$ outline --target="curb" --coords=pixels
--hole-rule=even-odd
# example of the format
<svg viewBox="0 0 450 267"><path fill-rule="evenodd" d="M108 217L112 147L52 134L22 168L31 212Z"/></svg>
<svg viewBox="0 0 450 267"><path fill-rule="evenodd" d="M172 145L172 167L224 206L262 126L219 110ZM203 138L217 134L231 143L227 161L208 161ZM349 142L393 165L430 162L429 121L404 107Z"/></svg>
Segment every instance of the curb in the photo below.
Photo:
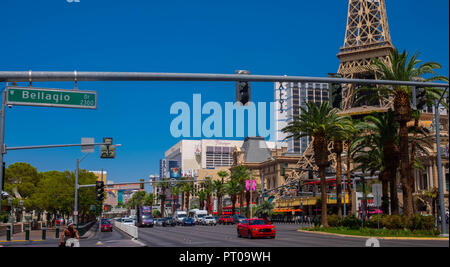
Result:
<svg viewBox="0 0 450 267"><path fill-rule="evenodd" d="M368 236L347 235L343 234L330 233L315 231L310 231L298 229L297 232L326 235L333 236L347 237L356 238L366 239L370 238L374 238L382 240L411 240L432 241L448 241L449 239L448 237L438 238L432 238L422 237L424 238L418 237L388 237Z"/></svg>

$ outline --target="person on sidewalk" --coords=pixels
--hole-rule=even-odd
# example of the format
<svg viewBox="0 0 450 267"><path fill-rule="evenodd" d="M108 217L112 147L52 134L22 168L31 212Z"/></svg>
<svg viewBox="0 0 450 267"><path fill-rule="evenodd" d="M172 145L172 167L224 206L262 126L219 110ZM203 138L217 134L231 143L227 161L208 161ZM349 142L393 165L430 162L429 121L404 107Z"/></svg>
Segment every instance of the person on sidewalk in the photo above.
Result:
<svg viewBox="0 0 450 267"><path fill-rule="evenodd" d="M76 238L79 241L80 238L77 230L74 228L73 223L69 223L66 229L61 233L60 237L60 241L59 246L61 247L65 247L66 245L67 240Z"/></svg>

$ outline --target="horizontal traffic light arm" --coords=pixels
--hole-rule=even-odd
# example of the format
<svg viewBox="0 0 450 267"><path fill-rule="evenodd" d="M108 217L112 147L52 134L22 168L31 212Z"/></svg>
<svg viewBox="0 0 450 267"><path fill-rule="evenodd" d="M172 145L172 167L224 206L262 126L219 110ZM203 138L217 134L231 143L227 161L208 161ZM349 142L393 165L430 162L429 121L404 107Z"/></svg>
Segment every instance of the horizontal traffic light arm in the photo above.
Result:
<svg viewBox="0 0 450 267"><path fill-rule="evenodd" d="M212 74L190 73L162 73L140 72L79 72L75 71L71 72L53 71L0 71L0 82L28 82L32 81L41 82L83 81L214 81L221 82L232 81L237 82L241 81L258 82L304 82L358 84L397 85L432 87L446 88L450 86L447 83L416 82L381 80L359 79L333 78L321 77L288 76L262 75L232 74Z"/></svg>

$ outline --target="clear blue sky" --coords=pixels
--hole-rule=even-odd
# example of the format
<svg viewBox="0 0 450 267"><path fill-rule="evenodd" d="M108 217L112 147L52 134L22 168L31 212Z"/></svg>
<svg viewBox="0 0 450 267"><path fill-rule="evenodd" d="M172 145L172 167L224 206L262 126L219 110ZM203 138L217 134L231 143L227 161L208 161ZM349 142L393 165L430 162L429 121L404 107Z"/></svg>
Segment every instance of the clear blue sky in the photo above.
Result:
<svg viewBox="0 0 450 267"><path fill-rule="evenodd" d="M136 71L159 72L230 73L237 69L248 69L254 74L325 76L330 72L336 72L339 64L336 54L344 39L348 1L325 0L321 1L268 1L264 0L246 1L175 0L171 1L123 0L82 0L78 3L69 3L64 0L1 0L0 49L0 70L9 71L51 71ZM88 156L81 166L90 170L106 169L109 179L116 181L136 181L159 171L159 160L167 149L178 141L170 135L169 126L174 116L169 114L169 106L176 101L192 102L192 93L202 93L202 101L234 101L234 83L164 82L79 82L79 89L98 91L98 110L85 110L31 107L15 107L7 110L5 142L9 146L73 143L79 143L82 137L95 137L98 142L103 136L114 137L115 143L122 143L115 160L100 160L98 151ZM440 74L449 75L449 0L420 0L386 0L391 34L395 47L413 52L421 51L423 61L439 61L444 67ZM17 162L29 162L41 171L75 169L75 158L83 156L79 147L47 150L11 151L6 155L7 165ZM273 101L273 84L260 84L252 86L254 101ZM74 83L33 83L34 86L73 89ZM135 97L127 98L128 93ZM3 91L4 83L0 87Z"/></svg>

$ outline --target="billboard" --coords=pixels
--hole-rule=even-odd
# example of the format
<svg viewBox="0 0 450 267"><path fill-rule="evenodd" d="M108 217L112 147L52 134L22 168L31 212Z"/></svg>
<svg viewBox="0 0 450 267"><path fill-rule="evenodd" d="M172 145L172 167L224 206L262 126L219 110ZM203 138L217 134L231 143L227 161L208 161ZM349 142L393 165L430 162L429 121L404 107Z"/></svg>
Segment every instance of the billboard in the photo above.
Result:
<svg viewBox="0 0 450 267"><path fill-rule="evenodd" d="M181 169L179 168L170 168L170 178L181 178Z"/></svg>

